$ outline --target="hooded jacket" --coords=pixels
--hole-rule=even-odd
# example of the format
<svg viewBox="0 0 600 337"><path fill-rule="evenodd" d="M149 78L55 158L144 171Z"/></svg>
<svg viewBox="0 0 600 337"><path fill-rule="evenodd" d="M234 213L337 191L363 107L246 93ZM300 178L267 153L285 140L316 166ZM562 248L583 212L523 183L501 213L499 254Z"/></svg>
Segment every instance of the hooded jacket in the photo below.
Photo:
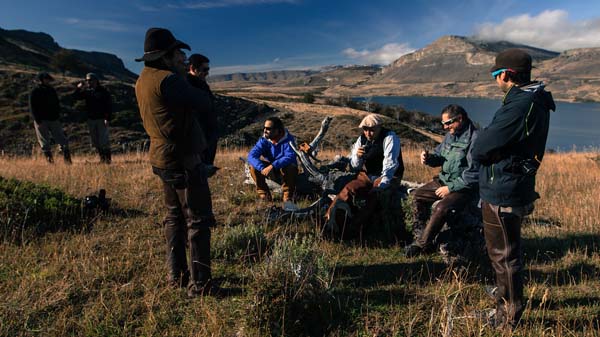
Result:
<svg viewBox="0 0 600 337"><path fill-rule="evenodd" d="M538 81L523 87L513 86L508 90L503 99L501 108L497 110L490 125L481 131L473 147L473 159L481 162L479 181L481 199L489 203L505 207L514 206L525 206L537 199L539 195L535 190L535 171L526 172L523 166L525 162L537 168L543 159L549 127L550 111L556 109L551 93L544 90L544 85Z"/></svg>
<svg viewBox="0 0 600 337"><path fill-rule="evenodd" d="M295 138L286 130L285 135L276 143L274 143L270 140L262 136L248 154L248 162L256 169L260 171L267 166L260 158L262 156L272 165L274 169L280 169L292 165L296 166L297 164L296 155L290 146L290 142L295 142Z"/></svg>

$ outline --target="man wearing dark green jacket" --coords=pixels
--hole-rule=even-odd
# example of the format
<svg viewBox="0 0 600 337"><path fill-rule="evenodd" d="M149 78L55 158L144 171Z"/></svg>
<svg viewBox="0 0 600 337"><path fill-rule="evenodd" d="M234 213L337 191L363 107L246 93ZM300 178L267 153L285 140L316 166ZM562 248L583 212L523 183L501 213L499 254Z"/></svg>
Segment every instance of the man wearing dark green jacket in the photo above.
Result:
<svg viewBox="0 0 600 337"><path fill-rule="evenodd" d="M421 163L433 167L442 167L440 174L431 181L413 192L413 215L415 219L413 227L414 242L405 249L405 256L415 256L430 250L434 239L452 214L460 213L471 200L477 195L479 168L478 163L472 160L471 153L473 143L477 137L478 131L469 118L466 111L460 105L449 105L443 109L441 114L443 127L448 131L442 143L436 147L433 153L421 152ZM432 204L440 200L434 208L428 221L428 211Z"/></svg>
<svg viewBox="0 0 600 337"><path fill-rule="evenodd" d="M514 327L518 322L524 309L520 228L523 217L533 212L533 203L539 196L535 191L535 176L544 154L549 126L550 110L555 110L555 105L551 94L545 91L543 83L531 81L532 57L521 49L509 49L498 54L491 72L500 89L505 93L501 107L496 112L490 125L481 132L473 147L473 158L481 163L479 181L484 229L487 251L496 274L497 289L494 293L497 303L496 312L490 323L499 327Z"/></svg>

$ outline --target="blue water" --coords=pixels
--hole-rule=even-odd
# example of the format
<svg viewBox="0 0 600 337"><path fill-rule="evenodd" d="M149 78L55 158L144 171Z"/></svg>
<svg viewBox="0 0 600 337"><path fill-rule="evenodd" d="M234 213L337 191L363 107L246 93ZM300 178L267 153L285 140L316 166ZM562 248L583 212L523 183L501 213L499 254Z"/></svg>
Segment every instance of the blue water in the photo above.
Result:
<svg viewBox="0 0 600 337"><path fill-rule="evenodd" d="M595 150L600 149L600 103L578 103L556 102L557 108L555 112L551 112L550 127L547 144L547 148L559 151L569 151L574 150L578 151ZM473 121L484 127L490 123L495 112L501 106L501 99L466 98L444 97L431 97L409 96L405 97L395 96L376 96L370 98L371 101L385 105L399 105L408 110L415 110L438 116L443 108L449 104L458 104L464 107ZM358 97L357 101L365 101L364 97Z"/></svg>

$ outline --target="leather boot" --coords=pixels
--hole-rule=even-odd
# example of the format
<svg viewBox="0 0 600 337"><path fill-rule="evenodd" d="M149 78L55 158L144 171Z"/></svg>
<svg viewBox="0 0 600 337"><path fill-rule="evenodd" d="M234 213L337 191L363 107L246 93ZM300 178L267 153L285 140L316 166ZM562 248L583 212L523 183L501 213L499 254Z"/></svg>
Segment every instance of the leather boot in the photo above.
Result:
<svg viewBox="0 0 600 337"><path fill-rule="evenodd" d="M48 163L54 163L53 156L52 152L50 151L46 151L45 150L44 155Z"/></svg>
<svg viewBox="0 0 600 337"><path fill-rule="evenodd" d="M513 214L500 213L497 207L484 202L482 204L482 211L484 223L484 231L487 249L491 262L496 274L496 284L498 288L496 295L496 319L500 325L509 325L514 327L519 321L523 311L523 288L521 248L520 228L522 218Z"/></svg>
<svg viewBox="0 0 600 337"><path fill-rule="evenodd" d="M210 229L207 225L207 227L193 228L188 229L188 236L190 247L190 279L187 292L188 297L196 297L202 295L207 291L210 291L211 271L210 243L211 237L211 233Z"/></svg>
<svg viewBox="0 0 600 337"><path fill-rule="evenodd" d="M422 235L427 223L430 204L422 201L414 200L413 203L413 215L414 219L412 225L413 241L418 242Z"/></svg>
<svg viewBox="0 0 600 337"><path fill-rule="evenodd" d="M185 287L189 281L189 272L187 264L186 249L186 239L184 226L172 226L165 223L165 233L167 244L167 257L168 279L169 284L175 287Z"/></svg>

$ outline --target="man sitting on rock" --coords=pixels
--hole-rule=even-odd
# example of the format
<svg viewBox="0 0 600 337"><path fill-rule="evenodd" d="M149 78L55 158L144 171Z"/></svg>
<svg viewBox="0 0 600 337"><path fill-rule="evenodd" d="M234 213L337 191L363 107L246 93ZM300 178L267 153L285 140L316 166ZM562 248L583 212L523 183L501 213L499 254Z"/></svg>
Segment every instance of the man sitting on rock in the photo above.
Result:
<svg viewBox="0 0 600 337"><path fill-rule="evenodd" d="M376 114L369 114L361 122L359 126L362 130L362 134L358 138L351 149L350 167L359 174L353 180L347 183L331 204L325 217L328 223L333 221L340 235L344 236L344 231L348 234L352 235L362 231L362 228L373 214L377 205L376 191L386 189L396 182L400 183L404 170L404 166L402 158L400 139L395 132L383 127L383 121L381 116ZM347 224L349 213L347 207L340 207L342 203L348 205L351 212L358 212L352 216L351 223Z"/></svg>
<svg viewBox="0 0 600 337"><path fill-rule="evenodd" d="M467 113L461 106L452 104L444 108L441 115L443 126L447 133L442 143L436 147L433 153L422 152L420 158L421 163L433 167L442 167L440 175L413 192L413 233L415 241L405 248L405 255L410 257L419 255L430 250L436 236L451 216L459 213L477 196L478 186L479 164L472 159L471 152L472 145L477 137L477 129L468 117ZM427 222L429 209L437 200L440 200L431 212L431 216Z"/></svg>
<svg viewBox="0 0 600 337"><path fill-rule="evenodd" d="M295 142L294 136L289 133L285 128L283 122L278 117L269 117L265 122L262 136L248 154L248 162L250 165L250 172L255 183L258 196L261 200L271 201L272 197L266 181L266 176L281 176L284 207L284 209L295 208L293 203L298 173L298 168L295 153L290 146L290 142Z"/></svg>

